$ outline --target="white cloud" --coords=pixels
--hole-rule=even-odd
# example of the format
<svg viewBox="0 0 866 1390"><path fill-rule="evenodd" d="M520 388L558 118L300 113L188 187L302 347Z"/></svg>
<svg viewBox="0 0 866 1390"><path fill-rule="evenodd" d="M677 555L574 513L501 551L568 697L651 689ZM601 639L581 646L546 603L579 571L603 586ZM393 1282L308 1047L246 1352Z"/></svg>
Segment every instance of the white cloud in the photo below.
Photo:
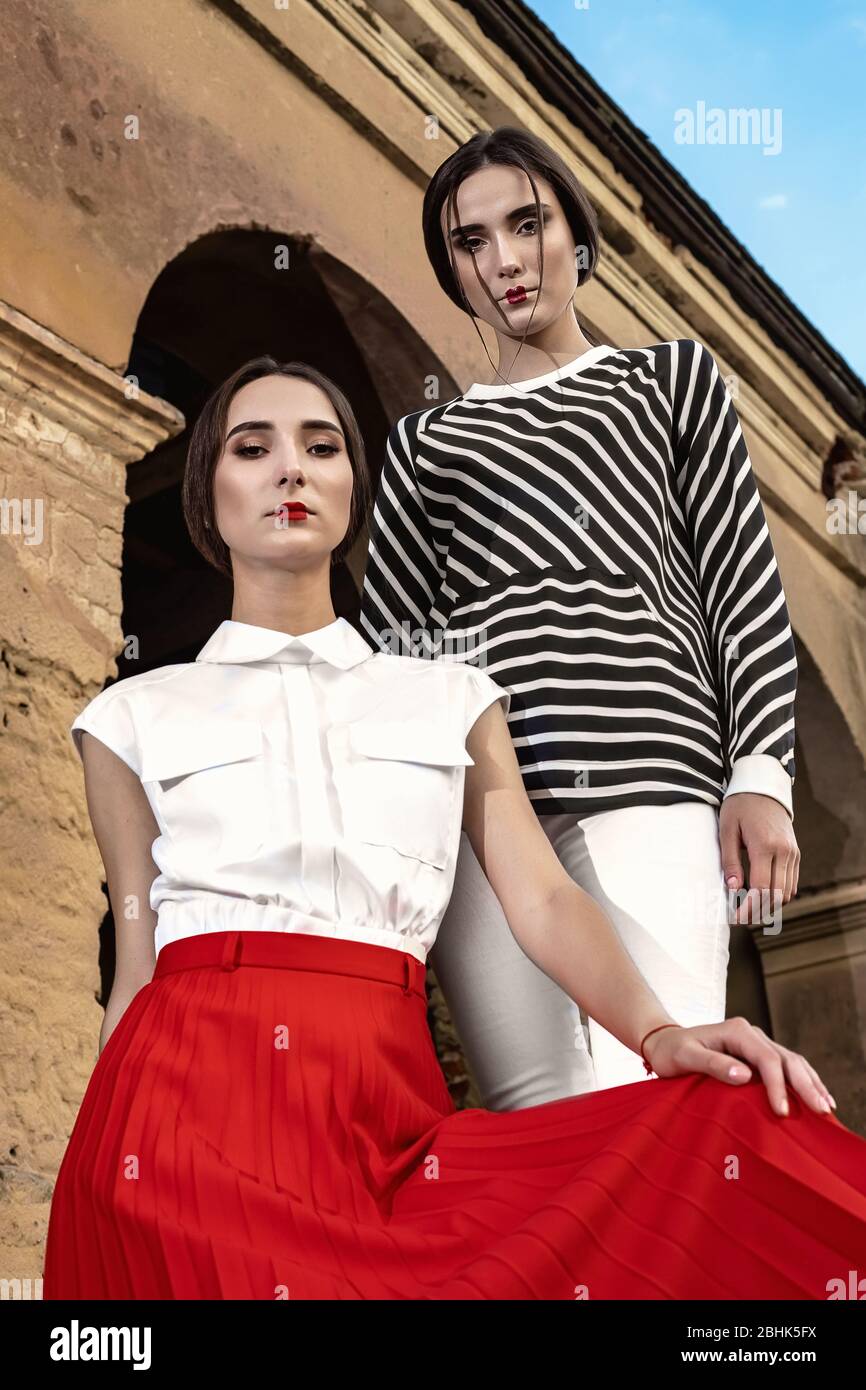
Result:
<svg viewBox="0 0 866 1390"><path fill-rule="evenodd" d="M768 195L759 200L759 208L769 210L778 210L787 208L788 202L788 195L783 193Z"/></svg>

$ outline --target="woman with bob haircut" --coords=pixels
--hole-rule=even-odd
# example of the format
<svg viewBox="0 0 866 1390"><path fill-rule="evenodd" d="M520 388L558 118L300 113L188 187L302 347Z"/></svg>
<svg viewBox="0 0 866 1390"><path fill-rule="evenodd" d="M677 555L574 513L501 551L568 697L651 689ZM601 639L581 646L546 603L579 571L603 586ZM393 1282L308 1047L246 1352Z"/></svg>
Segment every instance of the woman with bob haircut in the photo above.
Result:
<svg viewBox="0 0 866 1390"><path fill-rule="evenodd" d="M428 184L423 205L424 246L440 286L453 303L494 331L499 359L491 383L474 383L459 397L406 415L391 429L370 535L361 619L365 635L384 651L405 650L397 635L410 633L417 653L475 663L511 695L509 727L525 787L541 827L570 877L602 905L643 978L677 1019L695 1025L724 1019L731 919L773 922L796 891L800 855L791 824L796 656L773 548L733 402L711 353L693 338L625 349L594 342L578 322L573 299L597 269L599 242L596 215L578 179L556 151L528 131L505 127L475 135L445 160ZM463 835L452 898L431 959L486 1106L509 1110L646 1078L636 1055L519 951L467 835Z"/></svg>
<svg viewBox="0 0 866 1390"><path fill-rule="evenodd" d="M826 1087L811 1065L740 1019L687 1028L668 1014L635 969L604 913L564 872L529 802L506 724L509 695L472 666L378 653L331 605L330 570L358 533L370 498L364 450L349 403L332 382L305 364L262 357L241 367L210 397L193 429L183 490L184 517L201 554L233 579L232 616L219 624L193 661L142 672L102 690L71 724L117 928L117 970L102 1029L101 1048L57 1176L47 1240L43 1295L50 1299L478 1299L657 1298L823 1297L866 1245L866 1144L836 1119ZM617 1088L509 1114L454 1110L426 1024L425 962L450 893L462 824L522 950L658 1074L653 1086ZM725 1180L731 1150L741 1159L739 1182Z"/></svg>

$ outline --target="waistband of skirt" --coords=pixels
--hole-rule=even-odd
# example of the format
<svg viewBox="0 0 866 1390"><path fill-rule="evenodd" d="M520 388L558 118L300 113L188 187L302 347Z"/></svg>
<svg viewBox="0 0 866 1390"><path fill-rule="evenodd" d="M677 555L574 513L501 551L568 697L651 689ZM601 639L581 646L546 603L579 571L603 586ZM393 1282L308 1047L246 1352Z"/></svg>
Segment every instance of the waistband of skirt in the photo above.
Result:
<svg viewBox="0 0 866 1390"><path fill-rule="evenodd" d="M214 966L223 971L233 971L244 966L262 966L356 977L395 984L406 994L416 993L426 1000L426 967L416 957L393 948L328 936L260 930L238 930L201 933L168 942L158 951L153 979L178 971Z"/></svg>

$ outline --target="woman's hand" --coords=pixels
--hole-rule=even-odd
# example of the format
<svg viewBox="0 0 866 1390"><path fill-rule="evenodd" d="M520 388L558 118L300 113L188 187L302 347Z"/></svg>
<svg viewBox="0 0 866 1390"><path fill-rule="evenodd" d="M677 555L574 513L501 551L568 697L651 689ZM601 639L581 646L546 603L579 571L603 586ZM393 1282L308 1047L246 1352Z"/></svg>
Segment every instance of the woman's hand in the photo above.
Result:
<svg viewBox="0 0 866 1390"><path fill-rule="evenodd" d="M791 819L784 807L772 797L755 793L736 793L724 798L719 815L720 848L725 880L729 893L740 893L744 888L743 851L749 856L749 889L738 898L733 921L742 924L762 924L781 929L781 907L792 900L798 891L800 855Z"/></svg>
<svg viewBox="0 0 866 1390"><path fill-rule="evenodd" d="M692 1072L703 1072L731 1085L743 1084L751 1078L752 1067L731 1059L743 1059L757 1068L766 1087L772 1108L780 1115L787 1114L786 1080L813 1110L824 1114L836 1108L836 1103L813 1067L804 1057L774 1042L759 1028L739 1016L716 1024L687 1027L665 1027L648 1038L644 1047L644 1056L657 1075L665 1078Z"/></svg>

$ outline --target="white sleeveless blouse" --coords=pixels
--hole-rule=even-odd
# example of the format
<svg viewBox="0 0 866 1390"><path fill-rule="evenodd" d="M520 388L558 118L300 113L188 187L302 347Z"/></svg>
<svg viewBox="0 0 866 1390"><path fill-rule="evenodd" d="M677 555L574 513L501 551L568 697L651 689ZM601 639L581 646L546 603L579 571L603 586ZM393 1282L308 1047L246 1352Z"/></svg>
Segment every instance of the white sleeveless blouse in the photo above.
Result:
<svg viewBox="0 0 866 1390"><path fill-rule="evenodd" d="M511 695L469 663L377 653L347 620L342 618L299 637L229 619L221 623L192 663L169 665L122 680L98 694L73 721L70 734L80 755L80 730L92 732L139 776L161 832L151 848L158 874L151 887L150 906L158 915L154 946L201 932L245 929L295 931L364 941L408 952L423 962L432 946L452 890L461 830L465 766L473 764L464 744L475 719L497 698L508 714Z"/></svg>

